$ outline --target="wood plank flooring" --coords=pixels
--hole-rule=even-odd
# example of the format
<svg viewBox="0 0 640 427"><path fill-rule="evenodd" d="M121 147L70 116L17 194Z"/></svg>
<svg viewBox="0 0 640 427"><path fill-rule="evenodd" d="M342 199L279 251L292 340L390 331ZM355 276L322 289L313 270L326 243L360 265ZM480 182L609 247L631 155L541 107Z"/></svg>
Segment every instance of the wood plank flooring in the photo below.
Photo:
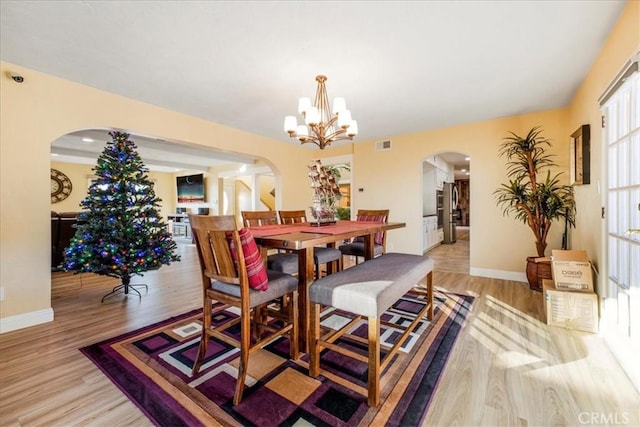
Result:
<svg viewBox="0 0 640 427"><path fill-rule="evenodd" d="M456 244L439 246L429 253L436 261L435 284L440 289L476 296L476 303L456 344L429 408L424 425L433 426L457 425L462 426L640 425L640 397L597 335L547 327L542 321L542 296L521 283L468 276L469 242L462 229ZM117 280L90 275L52 273L52 303L56 319L51 323L0 335L0 426L144 426L152 424L94 365L79 352L79 348L196 308L201 305L199 271L193 245L179 245L182 261L147 274L133 282L149 284L149 291L140 300L137 296L113 297L100 304L100 298L118 284Z"/></svg>
<svg viewBox="0 0 640 427"><path fill-rule="evenodd" d="M602 338L597 335L545 326L542 293L532 291L523 283L468 276L469 228L459 228L458 241L452 245L441 245L428 253L436 262L435 283L440 289L476 296L474 307L456 344L429 408L424 424L431 426L548 426L617 425L640 426L640 396L606 347Z"/></svg>

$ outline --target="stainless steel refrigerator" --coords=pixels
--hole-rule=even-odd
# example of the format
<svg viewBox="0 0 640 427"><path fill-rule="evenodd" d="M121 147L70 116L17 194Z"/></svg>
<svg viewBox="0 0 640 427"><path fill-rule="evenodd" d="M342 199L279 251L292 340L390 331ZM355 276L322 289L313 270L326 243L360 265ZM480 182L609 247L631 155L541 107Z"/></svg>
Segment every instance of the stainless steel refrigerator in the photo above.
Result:
<svg viewBox="0 0 640 427"><path fill-rule="evenodd" d="M444 183L443 194L443 220L444 238L443 243L448 244L452 244L456 242L456 223L455 221L457 213L458 197L458 192L454 183Z"/></svg>

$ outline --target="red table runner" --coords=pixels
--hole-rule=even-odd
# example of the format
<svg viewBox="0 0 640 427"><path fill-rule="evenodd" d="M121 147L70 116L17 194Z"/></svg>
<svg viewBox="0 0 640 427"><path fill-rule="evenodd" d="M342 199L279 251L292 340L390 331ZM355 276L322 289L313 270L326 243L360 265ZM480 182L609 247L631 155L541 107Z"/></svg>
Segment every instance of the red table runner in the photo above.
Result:
<svg viewBox="0 0 640 427"><path fill-rule="evenodd" d="M325 226L313 226L309 223L287 224L276 224L250 227L251 233L256 237L267 237L277 235L300 232L320 234L328 234L332 235L347 232L360 230L364 228L368 228L376 224L368 221L337 221L335 225Z"/></svg>
<svg viewBox="0 0 640 427"><path fill-rule="evenodd" d="M249 228L254 237L266 237L275 235L286 234L295 232L299 232L309 227L305 224L275 224L273 225L253 226Z"/></svg>

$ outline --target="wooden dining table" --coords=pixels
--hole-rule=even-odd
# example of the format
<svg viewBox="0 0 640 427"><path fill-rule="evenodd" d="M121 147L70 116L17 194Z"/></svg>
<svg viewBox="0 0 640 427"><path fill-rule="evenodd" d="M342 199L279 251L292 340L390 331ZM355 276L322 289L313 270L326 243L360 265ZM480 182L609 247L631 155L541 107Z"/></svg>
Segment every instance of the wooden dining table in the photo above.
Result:
<svg viewBox="0 0 640 427"><path fill-rule="evenodd" d="M374 255L374 240L377 233L405 227L405 222L392 222L380 223L368 221L338 221L333 225L316 226L311 223L283 224L277 224L249 227L256 242L265 252L269 249L280 249L298 253L298 291L300 331L300 348L306 350L306 344L310 306L308 296L308 289L314 278L314 247L326 245L330 247L334 247L346 240L356 237L364 237L365 260L372 259ZM328 274L332 272L331 267L327 266Z"/></svg>

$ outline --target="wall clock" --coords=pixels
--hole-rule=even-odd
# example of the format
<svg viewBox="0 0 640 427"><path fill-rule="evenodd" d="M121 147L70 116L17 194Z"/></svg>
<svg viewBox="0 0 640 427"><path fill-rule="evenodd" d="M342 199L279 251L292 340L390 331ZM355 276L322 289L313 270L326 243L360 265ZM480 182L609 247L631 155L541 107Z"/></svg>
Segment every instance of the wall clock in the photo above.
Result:
<svg viewBox="0 0 640 427"><path fill-rule="evenodd" d="M63 173L55 169L51 169L51 202L56 203L66 199L71 193L72 189L72 184L69 178Z"/></svg>

